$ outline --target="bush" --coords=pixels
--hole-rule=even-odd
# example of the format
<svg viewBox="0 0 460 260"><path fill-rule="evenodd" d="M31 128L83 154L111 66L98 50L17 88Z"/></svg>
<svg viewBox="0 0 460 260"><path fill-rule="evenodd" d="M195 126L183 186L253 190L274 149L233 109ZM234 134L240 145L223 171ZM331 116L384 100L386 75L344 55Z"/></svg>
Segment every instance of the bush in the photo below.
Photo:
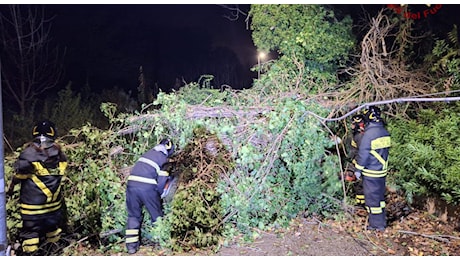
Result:
<svg viewBox="0 0 460 260"><path fill-rule="evenodd" d="M458 107L447 107L441 111L436 111L431 109L421 110L416 119L407 120L405 119L394 119L389 122L389 128L392 138L392 145L389 164L393 173L389 175L393 181L407 192L410 202L414 195L440 195L446 202L450 203L457 204L460 198L460 179L458 174L460 171L460 162L458 158L460 151L458 144L460 141L460 134L457 127L460 123L459 111Z"/></svg>

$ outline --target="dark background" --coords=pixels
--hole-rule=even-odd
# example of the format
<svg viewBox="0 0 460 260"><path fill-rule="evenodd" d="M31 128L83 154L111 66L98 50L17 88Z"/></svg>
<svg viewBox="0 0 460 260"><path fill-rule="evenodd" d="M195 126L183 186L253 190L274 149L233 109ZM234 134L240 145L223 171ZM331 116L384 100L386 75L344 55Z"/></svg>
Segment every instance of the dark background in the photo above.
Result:
<svg viewBox="0 0 460 260"><path fill-rule="evenodd" d="M71 81L73 86L80 87L86 84L96 91L117 86L124 89L134 91L139 84L139 69L142 65L148 85L155 85L164 90L168 90L180 83L197 81L201 75L210 74L215 76L214 85L218 86L225 84L237 89L250 87L253 80L258 74L249 70L257 64L257 51L252 41L251 33L242 15L237 21L231 21L224 16L230 16L232 11L219 5L205 4L193 4L189 5L177 4L168 5L164 4L83 4L62 4L57 5L45 5L47 15L54 17L52 21L52 40L59 46L66 49L66 75L63 84ZM460 10L459 5L442 5L438 12L415 21L418 27L427 32L431 31L441 36L452 29L452 23L458 23ZM386 5L382 4L368 5L356 4L352 5L332 5L336 10L337 15L351 15L355 24L362 24L366 16L373 15ZM414 13L435 7L421 4L409 6ZM251 5L239 5L240 9L247 13ZM356 30L357 35L363 32Z"/></svg>
<svg viewBox="0 0 460 260"><path fill-rule="evenodd" d="M246 29L244 17L234 22L223 16L230 15L230 10L217 5L165 5L154 4L150 5L47 5L48 13L54 15L53 28L56 42L67 49L66 59L67 79L79 85L88 83L94 89L108 88L115 86L133 90L138 86L139 67L142 66L149 84L156 84L163 89L168 89L174 86L177 81L197 81L202 74L210 74L215 76L218 84L227 84L236 88L249 87L254 76L250 69L257 61L257 52L252 42L250 30ZM250 5L239 6L247 12Z"/></svg>

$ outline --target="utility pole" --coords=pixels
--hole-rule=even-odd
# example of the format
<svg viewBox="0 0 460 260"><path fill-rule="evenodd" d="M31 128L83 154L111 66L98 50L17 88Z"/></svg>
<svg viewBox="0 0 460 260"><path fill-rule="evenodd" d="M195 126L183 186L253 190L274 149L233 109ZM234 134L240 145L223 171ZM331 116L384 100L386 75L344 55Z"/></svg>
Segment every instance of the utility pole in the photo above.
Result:
<svg viewBox="0 0 460 260"><path fill-rule="evenodd" d="M3 135L4 137L3 130L3 113L2 96L2 92L1 61L0 62L0 135L2 139L0 142L0 201L0 256L4 256L7 255L7 249L8 245L6 233L7 233L6 214L6 197L5 186L4 161L4 148Z"/></svg>

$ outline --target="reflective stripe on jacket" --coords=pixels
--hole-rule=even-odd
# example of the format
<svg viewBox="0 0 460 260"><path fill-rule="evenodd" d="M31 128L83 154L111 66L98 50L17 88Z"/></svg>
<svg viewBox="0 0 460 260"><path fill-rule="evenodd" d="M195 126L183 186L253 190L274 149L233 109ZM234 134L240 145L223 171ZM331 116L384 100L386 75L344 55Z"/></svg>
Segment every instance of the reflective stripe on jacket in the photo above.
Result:
<svg viewBox="0 0 460 260"><path fill-rule="evenodd" d="M15 177L21 181L20 202L20 211L22 215L28 219L35 219L37 216L56 211L61 208L62 202L61 182L67 167L67 156L61 151L59 146L55 145L45 149L40 148L32 142L20 155L14 166L16 172Z"/></svg>
<svg viewBox="0 0 460 260"><path fill-rule="evenodd" d="M355 166L357 170L362 171L362 174L369 177L385 177L388 169L388 163L389 149L391 146L391 138L383 123L370 122L366 127L361 141L356 159Z"/></svg>
<svg viewBox="0 0 460 260"><path fill-rule="evenodd" d="M128 178L129 181L133 181L128 185L137 185L134 183L156 184L160 183L159 178L163 176L166 177L169 175L166 171L160 170L167 161L167 156L162 152L158 151L154 149L150 149L150 150L143 154L134 165Z"/></svg>

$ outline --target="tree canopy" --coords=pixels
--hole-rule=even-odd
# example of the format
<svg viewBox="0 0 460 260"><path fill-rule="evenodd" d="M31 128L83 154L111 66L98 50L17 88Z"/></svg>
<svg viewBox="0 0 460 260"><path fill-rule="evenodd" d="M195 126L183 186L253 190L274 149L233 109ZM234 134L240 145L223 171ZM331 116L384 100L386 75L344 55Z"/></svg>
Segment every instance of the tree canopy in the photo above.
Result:
<svg viewBox="0 0 460 260"><path fill-rule="evenodd" d="M337 83L337 68L344 65L351 51L356 44L352 32L352 20L348 15L341 20L336 19L333 11L321 5L284 5L251 5L250 11L252 36L255 46L262 51L275 51L280 54L279 65L286 68L284 72L300 70L306 79L301 83L309 85L313 82L331 84Z"/></svg>

